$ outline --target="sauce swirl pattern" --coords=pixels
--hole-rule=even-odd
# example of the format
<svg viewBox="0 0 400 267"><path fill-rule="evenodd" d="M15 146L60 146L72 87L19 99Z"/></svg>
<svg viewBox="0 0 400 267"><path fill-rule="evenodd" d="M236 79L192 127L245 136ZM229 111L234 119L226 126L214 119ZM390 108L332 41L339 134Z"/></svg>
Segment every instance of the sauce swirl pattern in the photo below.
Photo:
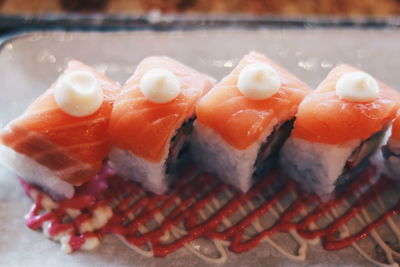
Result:
<svg viewBox="0 0 400 267"><path fill-rule="evenodd" d="M384 176L378 177L376 169L372 165L337 194L328 202L323 202L315 195L307 193L291 180L284 180L277 170L258 182L248 193L243 194L220 182L210 175L200 172L194 165L187 169L170 194L164 196L147 193L134 183L119 178L107 167L90 182L78 189L74 198L62 201L54 201L50 196L33 185L20 181L26 193L34 202L25 219L28 226L34 230L42 229L47 236L61 243L64 251L68 253L81 249L86 250L96 247L104 235L112 233L134 250L145 256L163 257L183 247L205 260L215 263L225 262L227 255L225 247L234 252L239 253L250 250L262 242L268 243L285 255L295 260L304 260L306 256L307 244L320 239L325 250L337 250L352 246L362 255L376 264L396 266L395 256L399 256L399 252L389 245L378 235L377 228L386 224L399 239L400 231L393 219L400 211L399 190L394 181ZM386 259L380 263L358 245L358 241L371 237L379 246ZM276 243L271 237L278 233L284 233L298 244L294 250ZM378 212L378 216L370 216L368 212L372 207ZM387 195L393 195L389 204L383 201ZM361 225L355 228L351 226L356 219Z"/></svg>

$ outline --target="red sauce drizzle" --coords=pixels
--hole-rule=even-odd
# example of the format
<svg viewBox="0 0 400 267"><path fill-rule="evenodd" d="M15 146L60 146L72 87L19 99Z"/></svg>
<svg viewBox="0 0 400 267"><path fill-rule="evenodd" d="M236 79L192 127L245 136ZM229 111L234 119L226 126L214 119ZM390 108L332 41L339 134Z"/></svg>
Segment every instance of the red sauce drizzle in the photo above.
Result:
<svg viewBox="0 0 400 267"><path fill-rule="evenodd" d="M373 178L376 172L373 166L369 168L329 201L323 203L318 196L305 192L294 182L280 176L279 171L275 171L259 181L248 193L244 194L236 191L229 186L220 182L210 175L198 172L195 166L191 166L179 180L170 195L160 196L145 192L135 183L122 179L106 168L90 182L77 189L74 198L56 202L59 206L49 211L44 210L43 199L49 196L38 188L21 180L24 191L35 201L25 219L28 226L33 229L40 229L45 221L49 221L48 232L53 237L68 230L72 250L78 250L84 243L87 238L95 236L99 238L109 233L121 235L132 245L153 250L154 256L163 257L182 247L187 243L201 237L230 241L229 249L238 253L250 250L267 237L279 232L295 230L305 239L321 238L323 247L328 250L342 249L361 239L367 237L370 232L378 227L388 218L398 213L400 209L400 200L392 207L384 211L381 216L355 233L343 238L337 238L337 232L348 224L351 219L387 191L395 189L393 180L383 176L375 183ZM278 202L288 203L278 219L272 225L253 236L247 236L246 231L255 221L275 207ZM80 232L80 226L87 220L91 218L95 209L102 206L110 206L113 210L113 215L106 225L94 231ZM325 226L313 229L311 225L318 225L318 221L336 208L349 201L352 203L345 212ZM161 238L174 227L184 229L186 234L167 242ZM226 199L220 206L203 218L199 215L212 201ZM233 216L239 217L229 228L223 224L223 220ZM73 219L66 214L70 208L81 211L80 215ZM240 208L247 206L247 214L240 214ZM140 232L144 225L149 230L144 233ZM254 207L249 209L249 203L253 203ZM39 192L33 199L33 192Z"/></svg>

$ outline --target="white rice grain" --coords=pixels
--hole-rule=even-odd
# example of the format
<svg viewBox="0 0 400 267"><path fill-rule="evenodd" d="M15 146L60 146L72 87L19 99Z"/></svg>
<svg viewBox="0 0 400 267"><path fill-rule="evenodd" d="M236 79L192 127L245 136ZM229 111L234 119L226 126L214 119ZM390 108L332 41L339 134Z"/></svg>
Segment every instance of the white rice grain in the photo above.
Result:
<svg viewBox="0 0 400 267"><path fill-rule="evenodd" d="M42 187L47 191L53 194L67 198L71 198L74 194L74 186L64 181L59 178L56 172L54 172L25 155L18 153L12 149L4 145L0 144L0 162L5 166L16 173L28 182L38 185Z"/></svg>
<svg viewBox="0 0 400 267"><path fill-rule="evenodd" d="M165 160L156 163L150 162L141 157L135 156L132 152L115 147L113 147L109 155L109 161L110 165L118 174L127 179L135 181L141 184L144 188L157 194L162 194L166 192L168 188L167 183L167 178L165 166Z"/></svg>
<svg viewBox="0 0 400 267"><path fill-rule="evenodd" d="M194 131L191 137L191 150L194 158L206 172L215 174L226 183L234 186L243 192L248 191L252 185L253 181L252 177L254 170L254 164L257 158L258 153L262 144L265 140L267 136L271 133L273 128L277 123L272 123L273 126L266 130L260 137L258 141L246 149L240 150L235 148L222 139L222 137L212 129L203 125L203 124L197 121L194 124Z"/></svg>
<svg viewBox="0 0 400 267"><path fill-rule="evenodd" d="M285 143L281 151L280 164L284 173L301 184L308 191L317 193L321 196L328 195L334 191L336 181L342 173L346 163L355 148L359 146L361 142L360 140L353 140L343 144L335 145L326 144L311 142L298 138L290 137Z"/></svg>

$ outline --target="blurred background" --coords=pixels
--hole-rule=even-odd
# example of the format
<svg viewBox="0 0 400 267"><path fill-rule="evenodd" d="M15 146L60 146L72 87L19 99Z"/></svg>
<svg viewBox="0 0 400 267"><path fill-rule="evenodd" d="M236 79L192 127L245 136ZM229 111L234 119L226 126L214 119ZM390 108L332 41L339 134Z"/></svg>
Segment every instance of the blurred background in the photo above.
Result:
<svg viewBox="0 0 400 267"><path fill-rule="evenodd" d="M80 13L134 14L142 14L150 12L202 14L206 13L216 15L221 14L272 15L298 17L312 15L316 16L323 15L348 16L368 16L377 17L394 16L400 14L400 0L246 0L134 0L0 0L0 10L1 14L12 15L24 15L26 14L35 15L47 13L63 13L67 12Z"/></svg>

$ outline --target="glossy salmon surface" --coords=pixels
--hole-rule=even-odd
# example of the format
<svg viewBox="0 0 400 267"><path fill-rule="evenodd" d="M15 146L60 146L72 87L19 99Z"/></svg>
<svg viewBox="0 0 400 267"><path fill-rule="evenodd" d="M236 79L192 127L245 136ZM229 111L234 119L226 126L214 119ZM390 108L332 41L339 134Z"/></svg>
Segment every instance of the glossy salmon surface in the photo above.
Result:
<svg viewBox="0 0 400 267"><path fill-rule="evenodd" d="M237 67L234 68L232 72L210 90L210 92L203 97L197 106L196 113L198 121L217 132L226 142L237 149L245 149L259 140L262 134L273 126L284 122L292 118L295 114L298 106L303 99L311 90L307 85L268 58L261 54L255 52L251 52L242 58ZM262 100L253 100L248 98L241 93L237 87L238 77L243 68L254 63L264 63L269 65L277 71L280 77L282 85L276 94L269 98Z"/></svg>
<svg viewBox="0 0 400 267"><path fill-rule="evenodd" d="M359 72L360 70L348 65L340 65L332 70L318 88L305 98L299 107L292 135L309 141L328 144L340 144L352 140L359 139L363 140L368 138L389 124L396 116L399 105L399 93L393 89L380 82L378 84L380 88L379 97L373 101L365 103L353 102L341 99L335 93L337 80L344 74L351 72Z"/></svg>
<svg viewBox="0 0 400 267"><path fill-rule="evenodd" d="M27 156L51 170L56 172L61 179L75 185L79 185L91 179L102 168L102 162L108 154L111 145L108 133L109 121L115 97L120 92L120 85L80 62L73 60L68 63L65 73L76 71L84 71L92 73L97 79L103 91L103 103L99 109L91 115L84 117L74 117L64 112L57 104L54 97L55 83L42 95L31 104L22 115L8 124L5 128L0 131L0 142L17 152Z"/></svg>
<svg viewBox="0 0 400 267"><path fill-rule="evenodd" d="M182 124L194 115L195 106L200 97L204 95L211 87L212 83L208 77L170 58L162 56L152 56L144 59L138 66L134 74L125 84L121 93L116 100L111 117L110 128L110 134L113 145L131 152L135 155L143 158L151 162L160 162L167 156L170 141ZM155 68L160 68L165 69L175 74L180 83L182 92L176 98L169 102L165 103L154 103L147 99L142 93L140 89L140 81L145 72Z"/></svg>

